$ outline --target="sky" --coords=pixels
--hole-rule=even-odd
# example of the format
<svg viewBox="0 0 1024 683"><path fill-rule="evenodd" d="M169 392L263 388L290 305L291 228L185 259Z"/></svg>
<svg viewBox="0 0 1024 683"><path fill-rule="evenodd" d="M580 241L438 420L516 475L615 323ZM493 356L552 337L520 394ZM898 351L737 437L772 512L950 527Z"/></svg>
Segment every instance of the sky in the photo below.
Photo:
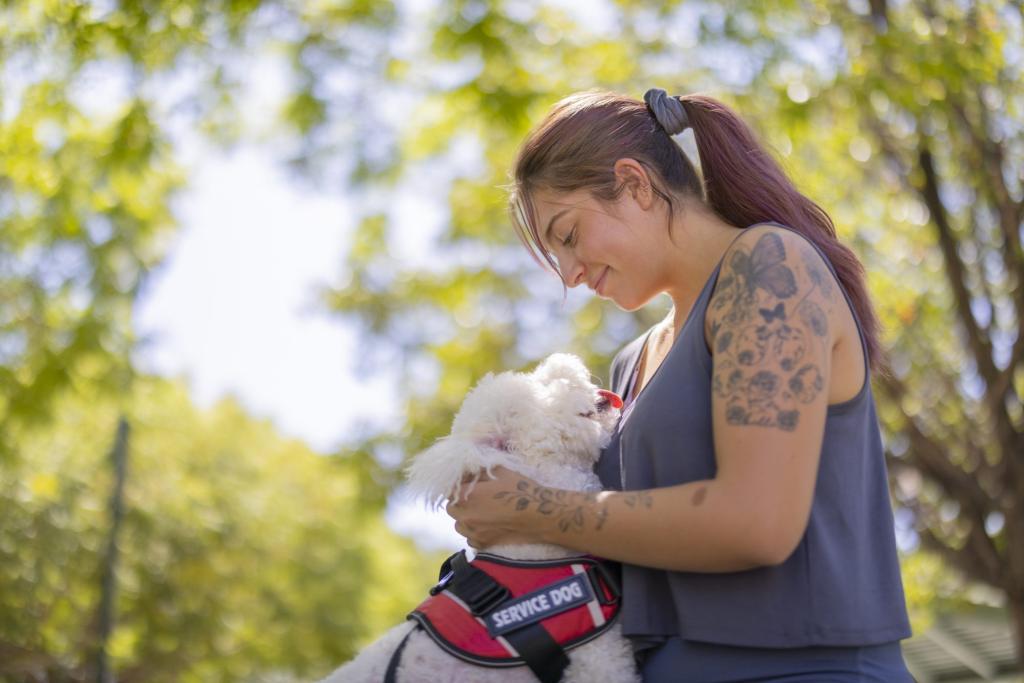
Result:
<svg viewBox="0 0 1024 683"><path fill-rule="evenodd" d="M311 300L317 286L336 281L352 226L351 203L342 196L332 197L296 185L281 169L269 152L252 146L225 153L205 147L196 150L189 190L178 199L178 212L181 228L163 267L155 274L136 310L136 333L151 339L140 359L143 369L163 375L184 377L197 406L210 407L225 395L235 395L254 416L271 419L282 434L302 439L319 452L328 453L345 441L356 421L365 418L377 423L397 415L396 396L387 377L374 376L362 381L353 376L352 368L358 361L357 337L349 325ZM388 509L388 521L395 530L420 539L426 547L463 547L448 518L399 495Z"/></svg>
<svg viewBox="0 0 1024 683"><path fill-rule="evenodd" d="M225 396L233 396L255 417L271 420L282 435L301 439L319 453L330 453L351 440L356 422L393 426L401 418L394 377L383 368L362 380L352 371L360 364L359 339L355 327L314 299L318 289L342 284L345 254L358 217L367 207L367 198L346 188L330 190L297 181L282 164L282 146L274 142L271 117L288 87L288 69L279 55L263 54L246 64L252 74L238 110L247 141L228 151L211 145L169 116L166 123L179 161L187 172L187 186L173 204L179 229L162 265L152 273L135 307L133 325L142 343L135 360L144 371L185 380L195 404L206 409ZM416 233L404 235L397 256L411 259L429 252L429 238L440 230L449 208L435 187L410 180L385 199L397 225L417 225ZM389 525L427 549L467 547L444 512L431 511L399 490L393 495L386 514ZM99 117L116 97L118 79L106 73L83 88L84 105ZM170 103L187 82L166 83L157 95ZM397 118L401 108L389 108Z"/></svg>

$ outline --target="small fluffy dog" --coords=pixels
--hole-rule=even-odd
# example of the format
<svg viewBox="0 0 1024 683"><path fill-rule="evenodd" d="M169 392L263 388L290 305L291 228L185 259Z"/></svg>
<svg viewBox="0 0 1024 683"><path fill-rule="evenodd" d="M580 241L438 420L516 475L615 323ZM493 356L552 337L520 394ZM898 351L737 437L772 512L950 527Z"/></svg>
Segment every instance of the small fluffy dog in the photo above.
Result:
<svg viewBox="0 0 1024 683"><path fill-rule="evenodd" d="M470 391L455 418L450 434L416 457L407 471L410 488L436 505L446 498L458 498L465 475L471 475L469 486L499 465L520 473L545 486L576 491L598 491L602 487L592 469L603 446L607 444L618 416L619 398L596 387L580 359L568 354L553 354L530 373L488 374ZM379 683L384 680L393 653L408 636L393 674L397 683L450 682L466 683L503 682L534 682L538 679L526 665L497 669L470 663L445 652L414 622L406 620L363 650L356 658L327 677L322 683ZM639 680L630 645L615 622L602 634L567 651L570 662L563 675L564 683L626 683ZM480 552L513 560L547 560L581 556L575 551L548 544L496 545Z"/></svg>

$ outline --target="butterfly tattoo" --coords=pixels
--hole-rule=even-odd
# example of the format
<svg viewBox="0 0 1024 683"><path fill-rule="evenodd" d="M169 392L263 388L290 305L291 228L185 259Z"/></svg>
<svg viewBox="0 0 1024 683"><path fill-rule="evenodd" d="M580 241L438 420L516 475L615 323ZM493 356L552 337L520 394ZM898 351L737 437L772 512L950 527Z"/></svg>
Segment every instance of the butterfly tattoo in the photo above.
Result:
<svg viewBox="0 0 1024 683"><path fill-rule="evenodd" d="M745 283L747 296L752 298L759 287L781 299L790 298L796 294L797 288L793 272L784 264L786 257L782 240L777 234L770 233L764 235L758 240L750 254L741 251L734 254L731 265L736 272L742 276ZM763 316L767 311L761 310Z"/></svg>
<svg viewBox="0 0 1024 683"><path fill-rule="evenodd" d="M766 323L770 323L775 319L785 320L786 318L783 304L779 301L773 309L759 308L759 312L764 319Z"/></svg>

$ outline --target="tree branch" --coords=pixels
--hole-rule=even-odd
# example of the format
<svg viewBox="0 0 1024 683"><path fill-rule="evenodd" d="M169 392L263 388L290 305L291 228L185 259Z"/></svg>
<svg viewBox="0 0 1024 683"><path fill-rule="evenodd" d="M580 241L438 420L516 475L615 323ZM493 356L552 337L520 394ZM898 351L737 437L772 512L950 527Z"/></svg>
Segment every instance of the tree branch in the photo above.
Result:
<svg viewBox="0 0 1024 683"><path fill-rule="evenodd" d="M972 476L952 463L946 456L947 449L934 441L923 431L912 416L905 415L906 425L904 430L910 440L909 458L921 472L940 485L947 496L955 500L965 509L975 509L988 512L992 505L992 498L978 483ZM891 399L898 404L906 394L906 389L898 379L879 376L877 380L881 388L890 395Z"/></svg>
<svg viewBox="0 0 1024 683"><path fill-rule="evenodd" d="M986 106L979 93L977 97L978 115L980 119L981 133L972 122L963 103L956 99L951 99L951 106L971 142L971 146L978 154L978 164L984 175L984 182L977 188L986 195L996 210L1000 232L1004 243L1000 250L1006 270L1016 281L1013 287L1017 324L1017 337L1011 351L1010 362L990 384L992 394L1001 401L1007 390L1013 390L1012 379L1017 366L1024 361L1024 255L1019 234L1021 222L1024 218L1024 201L1014 201L1006 184L1003 172L1005 153L1003 146L989 135L989 123Z"/></svg>
<svg viewBox="0 0 1024 683"><path fill-rule="evenodd" d="M941 540L926 526L922 526L917 530L923 546L928 550L938 555L973 579L978 580L1003 590L1007 589L1002 572L997 569L993 572L992 568L986 565L979 557L965 549L970 546L970 542L966 543L963 549L955 549ZM976 530L972 527L971 534Z"/></svg>
<svg viewBox="0 0 1024 683"><path fill-rule="evenodd" d="M935 509L922 505L919 499L914 499L904 505L913 512L916 522L916 529L925 548L939 555L952 565L958 568L971 578L1005 590L1011 587L1010 576L1006 571L997 550L985 531L983 519L979 522L972 513L968 512L971 526L964 543L960 548L956 548L936 535L933 529L937 526Z"/></svg>
<svg viewBox="0 0 1024 683"><path fill-rule="evenodd" d="M968 344L975 359L980 374L988 387L994 383L997 373L992 357L990 341L982 334L970 307L971 296L966 284L967 276L966 268L959 255L956 241L947 211L939 193L939 182L935 169L932 155L926 141L922 139L918 157L924 178L923 184L917 188L931 214L933 224L936 228L939 245L945 259L947 279L953 292L958 316L966 331Z"/></svg>

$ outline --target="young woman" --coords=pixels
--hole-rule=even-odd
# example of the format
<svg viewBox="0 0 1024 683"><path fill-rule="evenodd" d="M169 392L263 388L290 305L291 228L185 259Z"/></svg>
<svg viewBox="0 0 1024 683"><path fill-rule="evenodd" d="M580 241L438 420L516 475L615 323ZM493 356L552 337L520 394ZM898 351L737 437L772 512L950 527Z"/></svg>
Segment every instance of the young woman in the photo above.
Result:
<svg viewBox="0 0 1024 683"><path fill-rule="evenodd" d="M737 115L715 99L696 95L674 97L652 88L641 101L606 92L580 92L560 101L526 140L516 161L511 196L514 224L532 253L537 250L570 287L583 284L627 311L637 309L664 291L674 300L670 316L622 349L612 364L612 389L627 399L616 434L596 467L606 490L598 494L557 493L505 470L476 486L468 497L446 508L473 548L501 542L553 542L622 563L624 633L632 639L645 681L849 681L910 682L898 642L910 635L896 548L882 445L869 373L884 368L877 324L857 257L839 242L828 214L798 191ZM703 178L671 136L693 129Z"/></svg>

